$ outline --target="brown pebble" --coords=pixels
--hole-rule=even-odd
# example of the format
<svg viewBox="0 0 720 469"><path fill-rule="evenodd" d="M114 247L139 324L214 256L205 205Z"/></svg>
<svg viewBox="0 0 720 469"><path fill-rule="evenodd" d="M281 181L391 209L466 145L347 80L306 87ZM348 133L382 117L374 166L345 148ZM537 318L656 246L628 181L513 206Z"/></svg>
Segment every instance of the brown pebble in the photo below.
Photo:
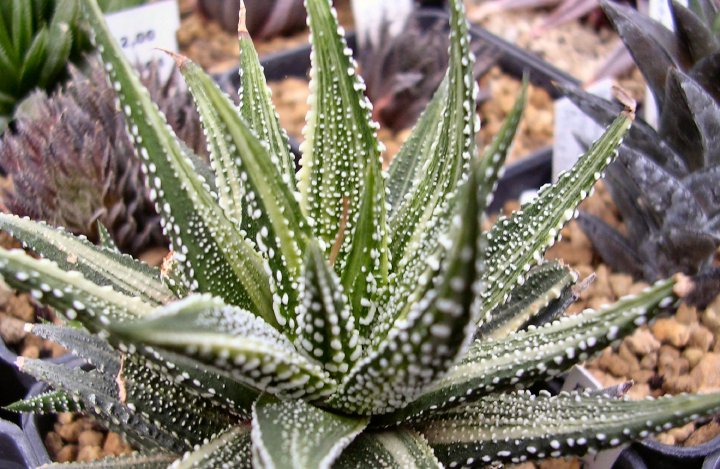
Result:
<svg viewBox="0 0 720 469"><path fill-rule="evenodd" d="M75 420L76 414L74 414L70 412L64 412L57 414L57 421L61 424L67 424L72 422Z"/></svg>
<svg viewBox="0 0 720 469"><path fill-rule="evenodd" d="M646 383L641 383L633 385L628 391L627 395L630 399L637 400L641 400L651 395L651 391L650 386Z"/></svg>
<svg viewBox="0 0 720 469"><path fill-rule="evenodd" d="M688 326L679 322L673 318L660 318L651 327L652 332L659 341L665 344L670 344L675 347L678 348L684 347L688 343L690 336L690 330Z"/></svg>
<svg viewBox="0 0 720 469"><path fill-rule="evenodd" d="M635 383L640 384L645 384L653 377L655 373L653 371L644 369L639 369L631 372L629 376Z"/></svg>
<svg viewBox="0 0 720 469"><path fill-rule="evenodd" d="M64 463L72 462L76 461L78 453L78 446L71 444L65 446L58 452L57 457L57 462Z"/></svg>
<svg viewBox="0 0 720 469"><path fill-rule="evenodd" d="M569 459L564 459L559 458L555 459L550 459L537 462L539 469L579 469L581 466L581 461L575 458Z"/></svg>
<svg viewBox="0 0 720 469"><path fill-rule="evenodd" d="M696 446L708 442L716 437L720 434L720 423L716 420L712 420L711 422L699 428L689 436L685 442L685 446Z"/></svg>
<svg viewBox="0 0 720 469"><path fill-rule="evenodd" d="M690 328L690 337L688 343L689 346L696 347L701 350L705 352L710 350L714 340L714 336L710 330L703 326L698 324L693 324Z"/></svg>
<svg viewBox="0 0 720 469"><path fill-rule="evenodd" d="M653 352L655 352L659 349L661 345L660 343L647 328L639 328L624 341L627 345L630 351L639 356L643 357Z"/></svg>
<svg viewBox="0 0 720 469"><path fill-rule="evenodd" d="M640 369L640 364L634 353L630 351L630 350L627 344L623 342L620 345L618 349L618 356L628 365L629 373Z"/></svg>
<svg viewBox="0 0 720 469"><path fill-rule="evenodd" d="M77 457L77 462L88 462L97 460L103 458L103 453L102 449L98 446L85 446L80 448Z"/></svg>
<svg viewBox="0 0 720 469"><path fill-rule="evenodd" d="M621 297L627 295L633 283L633 277L627 274L622 274L617 273L609 275L609 282L612 289L616 297Z"/></svg>
<svg viewBox="0 0 720 469"><path fill-rule="evenodd" d="M707 353L693 369L691 375L697 386L696 392L705 393L720 391L720 354L716 353Z"/></svg>
<svg viewBox="0 0 720 469"><path fill-rule="evenodd" d="M64 445L64 443L60 435L53 431L47 433L44 440L45 445L49 453L53 459L55 459Z"/></svg>
<svg viewBox="0 0 720 469"><path fill-rule="evenodd" d="M55 431L62 437L65 442L70 443L77 443L79 435L82 430L82 423L78 421L75 421L68 424L60 424L55 426Z"/></svg>
<svg viewBox="0 0 720 469"><path fill-rule="evenodd" d="M120 435L114 432L108 432L103 447L103 452L107 455L111 455L116 456L128 453L132 451L130 447L124 440Z"/></svg>
<svg viewBox="0 0 720 469"><path fill-rule="evenodd" d="M679 444L685 442L695 429L695 422L691 422L683 426L671 429L667 433L671 435L675 438L676 444Z"/></svg>
<svg viewBox="0 0 720 469"><path fill-rule="evenodd" d="M104 435L100 432L89 430L85 430L79 434L78 441L80 447L89 446L95 446L99 447L103 445Z"/></svg>
<svg viewBox="0 0 720 469"><path fill-rule="evenodd" d="M35 345L29 345L22 348L20 355L26 358L35 359L41 358L40 357L40 349Z"/></svg>
<svg viewBox="0 0 720 469"><path fill-rule="evenodd" d="M18 344L22 341L26 334L24 330L25 322L21 320L3 312L0 312L0 337L6 344Z"/></svg>
<svg viewBox="0 0 720 469"><path fill-rule="evenodd" d="M689 375L677 375L667 374L662 386L663 391L669 394L691 393L694 392L697 386L695 380Z"/></svg>
<svg viewBox="0 0 720 469"><path fill-rule="evenodd" d="M645 370L655 370L656 366L657 366L658 356L657 352L651 352L641 358L640 362L641 368Z"/></svg>
<svg viewBox="0 0 720 469"><path fill-rule="evenodd" d="M24 322L35 322L35 310L30 300L30 296L27 294L18 294L9 298L8 302L6 306L6 311L12 316L19 319Z"/></svg>
<svg viewBox="0 0 720 469"><path fill-rule="evenodd" d="M696 308L689 306L682 302L675 314L675 318L680 322L687 325L690 325L698 322L698 313Z"/></svg>
<svg viewBox="0 0 720 469"><path fill-rule="evenodd" d="M704 357L705 352L699 348L695 347L688 347L683 351L682 356L688 360L691 369L695 367L700 361Z"/></svg>

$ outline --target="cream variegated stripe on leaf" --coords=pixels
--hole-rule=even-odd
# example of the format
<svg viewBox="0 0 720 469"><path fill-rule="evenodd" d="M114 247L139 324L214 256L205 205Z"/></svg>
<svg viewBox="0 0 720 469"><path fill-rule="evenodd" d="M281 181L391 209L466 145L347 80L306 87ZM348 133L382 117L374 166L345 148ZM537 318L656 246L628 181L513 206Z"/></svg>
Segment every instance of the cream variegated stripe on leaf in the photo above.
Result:
<svg viewBox="0 0 720 469"><path fill-rule="evenodd" d="M634 401L627 398L616 398L595 394L574 392L551 396L546 392L536 396L527 391L515 393L489 396L475 403L440 413L421 429L438 458L447 466L482 467L491 464L516 464L527 460L586 453L608 447L616 447L629 438L633 439L672 428L694 418L712 413L716 405L713 395L684 395ZM679 419L680 411L689 413Z"/></svg>
<svg viewBox="0 0 720 469"><path fill-rule="evenodd" d="M561 175L556 184L543 187L536 198L523 206L509 217L501 217L485 236L488 242L487 259L488 270L483 278L488 286L481 298L483 312L490 312L508 299L513 288L524 279L526 272L540 261L545 250L555 242L562 227L577 214L576 207L591 191L594 184L602 175L604 170L613 160L617 154L616 150L634 119L634 109L625 109L606 131L579 160L573 168Z"/></svg>
<svg viewBox="0 0 720 469"><path fill-rule="evenodd" d="M272 308L273 301L268 278L262 257L242 235L237 226L226 216L208 182L198 172L196 167L141 84L135 72L123 56L122 50L113 39L102 18L102 13L94 2L89 2L86 9L102 57L112 84L117 91L121 107L127 118L130 133L148 175L149 182L173 249L181 259L184 272L191 283L192 290L201 290L221 297L229 303L248 308L271 323L276 323Z"/></svg>
<svg viewBox="0 0 720 469"><path fill-rule="evenodd" d="M239 96L240 100L240 112L245 121L258 136L269 145L269 152L275 160L283 181L287 187L296 190L296 176L294 158L291 153L286 131L280 125L278 114L274 107L272 102L270 89L267 85L265 75L256 50L245 26L245 7L241 1L239 28L240 62L239 70L240 78Z"/></svg>
<svg viewBox="0 0 720 469"><path fill-rule="evenodd" d="M254 467L259 468L290 469L299 468L308 468L329 469L343 450L367 425L368 419L334 414L311 405L303 401L283 401L271 396L264 395L258 399L253 408L252 437L254 453Z"/></svg>
<svg viewBox="0 0 720 469"><path fill-rule="evenodd" d="M414 304L405 316L396 319L386 336L349 372L333 400L336 405L349 412L369 415L386 413L409 404L431 383L442 375L464 350L472 334L478 311L474 300L483 287L479 280L483 270L484 241L481 235L481 226L486 195L478 186L477 164L475 164L466 183L461 190L461 206L454 218L452 233L453 240L441 265L428 281L423 298Z"/></svg>
<svg viewBox="0 0 720 469"><path fill-rule="evenodd" d="M562 318L541 327L531 327L526 331L517 332L506 338L498 340L476 340L459 363L451 368L445 376L439 379L409 405L389 415L376 417L373 422L383 426L400 423L407 420L422 420L432 416L435 410L454 407L463 402L475 400L487 394L525 385L553 377L568 369L578 362L586 360L655 315L660 307L669 306L673 301L673 281L663 281L636 296L626 297L614 305L595 310L587 310L580 314Z"/></svg>
<svg viewBox="0 0 720 469"><path fill-rule="evenodd" d="M308 234L307 224L301 213L293 192L283 179L282 168L277 155L272 155L265 142L261 141L244 120L230 98L222 92L212 79L195 64L184 58L177 58L178 65L196 100L210 142L216 142L211 153L217 175L217 180L226 179L237 182L243 198L234 202L243 212L243 229L269 264L270 271L275 274L269 279L273 287L273 309L277 321L291 337L296 331L295 310L297 303L297 294L295 286L300 274L302 263L302 254Z"/></svg>
<svg viewBox="0 0 720 469"><path fill-rule="evenodd" d="M343 30L338 24L336 12L329 0L306 0L306 6L311 34L312 51L311 56L310 109L304 131L305 139L301 147L303 153L298 180L302 206L314 233L339 276L351 302L351 307L361 334L367 336L378 306L379 294L387 282L388 270L388 233L386 219L385 189L380 158L381 146L376 137L377 124L371 121L370 112L371 104L363 94L364 83L356 73L357 66L346 43Z"/></svg>
<svg viewBox="0 0 720 469"><path fill-rule="evenodd" d="M175 299L174 294L160 281L160 272L131 257L109 249L95 246L83 237L77 237L60 228L54 228L42 222L38 222L8 214L0 214L0 228L22 242L24 247L43 254L43 257L57 263L60 268L67 271L74 270L83 274L85 278L98 285L107 285L127 295L140 297L143 301L155 305L163 304Z"/></svg>
<svg viewBox="0 0 720 469"><path fill-rule="evenodd" d="M360 469L368 467L380 467L390 469L439 469L443 467L435 456L432 449L422 435L409 428L400 428L389 431L374 431L363 433L350 445L337 462L336 467L344 469Z"/></svg>
<svg viewBox="0 0 720 469"><path fill-rule="evenodd" d="M246 311L206 296L193 296L159 309L142 320L111 325L112 332L124 340L136 342L182 354L227 372L237 381L261 392L267 392L289 398L319 399L333 393L336 384L318 363L300 354L286 337L259 318Z"/></svg>

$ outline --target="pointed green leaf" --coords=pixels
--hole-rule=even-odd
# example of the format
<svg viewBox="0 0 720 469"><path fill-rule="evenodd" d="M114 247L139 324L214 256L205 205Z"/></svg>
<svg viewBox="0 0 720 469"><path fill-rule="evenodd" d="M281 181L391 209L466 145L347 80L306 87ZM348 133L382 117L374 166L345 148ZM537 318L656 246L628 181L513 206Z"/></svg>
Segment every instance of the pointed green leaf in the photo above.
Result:
<svg viewBox="0 0 720 469"><path fill-rule="evenodd" d="M474 132L479 129L479 120L475 110L475 98L478 89L473 74L474 61L470 48L470 41L462 1L451 0L450 62L447 81L447 96L442 108L440 120L435 122L430 134L434 137L432 141L423 140L428 153L419 169L411 191L407 192L391 218L389 224L393 238L391 247L393 267L401 266L406 262L417 262L431 254L438 243L435 238L422 236L428 227L439 224L446 228L449 224L447 217L437 217L438 208L452 198L451 194L456 191L459 181L467 175L470 160L475 154ZM417 126L414 132L427 131L423 126ZM401 267L399 277L405 277L402 273L405 269ZM438 96L445 95L441 91Z"/></svg>
<svg viewBox="0 0 720 469"><path fill-rule="evenodd" d="M240 99L240 111L245 121L258 136L269 145L269 153L278 157L279 169L282 179L286 186L295 191L296 179L294 158L291 153L286 131L280 125L279 118L272 102L270 89L267 84L263 68L248 31L243 28L245 15L244 6L241 2L241 16L239 32L240 58L239 72L240 76L240 87L238 92Z"/></svg>
<svg viewBox="0 0 720 469"><path fill-rule="evenodd" d="M172 463L175 458L171 455L161 453L157 454L143 454L133 453L133 454L115 457L110 457L90 462L60 463L51 463L40 466L39 469L165 469Z"/></svg>
<svg viewBox="0 0 720 469"><path fill-rule="evenodd" d="M682 425L701 416L712 414L720 409L720 393L704 395L685 395L636 401L587 393L562 393L556 397L548 394L533 395L526 391L513 394L491 395L473 404L444 412L422 427L422 431L440 460L446 465L481 466L492 464L519 463L526 460L580 454L618 446L627 441Z"/></svg>
<svg viewBox="0 0 720 469"><path fill-rule="evenodd" d="M536 199L524 205L509 217L499 219L486 237L489 243L487 254L487 271L484 277L485 282L488 287L483 294L483 312L482 317L506 301L512 291L532 266L540 261L546 248L554 243L563 225L577 214L577 206L591 191L594 184L602 175L605 169L613 160L617 153L617 149L634 118L634 113L627 108L606 131L579 160L571 170L562 174L556 184L542 188Z"/></svg>
<svg viewBox="0 0 720 469"><path fill-rule="evenodd" d="M255 454L254 465L259 468L293 469L298 468L330 468L335 460L340 454L367 425L367 419L337 415L313 406L303 401L281 401L274 397L263 395L253 407L252 438Z"/></svg>
<svg viewBox="0 0 720 469"><path fill-rule="evenodd" d="M412 430L405 428L398 428L390 431L380 432L364 432L344 451L334 466L339 469L363 469L369 467L380 467L390 469L439 469L443 467L438 460L422 435Z"/></svg>
<svg viewBox="0 0 720 469"><path fill-rule="evenodd" d="M198 106L210 145L211 155L222 206L229 218L241 224L243 230L266 259L272 272L274 308L277 320L289 335L294 334L296 327L294 311L297 304L295 283L300 275L302 263L302 253L308 233L307 226L293 192L284 180L279 156L271 153L266 142L261 141L245 121L229 97L223 93L215 82L196 65L184 58L178 58L178 63Z"/></svg>
<svg viewBox="0 0 720 469"><path fill-rule="evenodd" d="M122 109L128 120L131 136L138 150L152 188L151 195L157 202L174 251L182 263L192 289L211 293L224 299L229 303L248 308L271 323L275 322L272 306L272 295L263 260L248 240L244 239L237 226L226 217L207 181L199 175L197 169L155 105L150 99L131 66L124 57L122 51L108 30L95 0L83 3L98 47L112 83L118 94Z"/></svg>
<svg viewBox="0 0 720 469"><path fill-rule="evenodd" d="M57 413L66 412L84 412L84 405L78 400L74 399L64 391L50 391L45 393L18 401L5 407L6 410L14 412L25 412L39 414Z"/></svg>
<svg viewBox="0 0 720 469"><path fill-rule="evenodd" d="M404 406L413 401L429 384L447 371L471 339L479 308L477 296L483 286L478 282L483 270L482 253L485 247L480 228L487 194L478 187L478 174L475 166L462 191L462 206L452 230L452 242L440 267L420 283L425 286L423 297L416 302L411 300L409 310L398 317L385 337L349 373L335 399L340 408L354 413L369 414L385 413Z"/></svg>
<svg viewBox="0 0 720 469"><path fill-rule="evenodd" d="M310 108L304 133L305 139L301 147L303 154L298 186L301 194L301 204L315 235L334 264L336 272L342 273L341 280L348 295L352 300L352 310L363 332L367 329L367 318L372 315L372 304L376 303L378 290L386 284L388 264L385 189L381 169L380 148L376 135L377 124L372 122L370 116L371 105L363 93L365 85L356 73L357 66L346 43L343 29L338 25L336 12L329 0L307 0L306 5L311 33L312 50L311 59Z"/></svg>
<svg viewBox="0 0 720 469"><path fill-rule="evenodd" d="M161 283L159 271L129 256L121 254L114 250L95 246L83 237L77 237L60 228L54 228L43 222L38 222L8 214L0 214L0 227L22 242L25 249L31 249L45 258L57 263L60 268L67 271L74 270L79 271L87 279L100 286L110 286L115 290L130 296L140 297L144 301L154 305L164 304L176 298L172 292Z"/></svg>
<svg viewBox="0 0 720 469"><path fill-rule="evenodd" d="M285 397L315 399L328 395L334 391L335 383L321 366L299 354L288 339L259 318L239 308L226 305L222 301L206 296L195 296L176 302L156 311L142 320L111 325L113 333L133 343L140 342L184 355L226 371L236 380L258 390Z"/></svg>
<svg viewBox="0 0 720 469"><path fill-rule="evenodd" d="M100 246L110 251L114 251L119 253L120 251L108 230L102 222L98 221L96 225L97 226L99 242Z"/></svg>
<svg viewBox="0 0 720 469"><path fill-rule="evenodd" d="M25 330L41 338L52 341L61 345L75 355L81 357L86 360L101 372L111 375L117 375L121 368L121 354L110 346L110 344L96 335L91 334L84 330L65 326L57 326L50 324L27 324Z"/></svg>
<svg viewBox="0 0 720 469"><path fill-rule="evenodd" d="M501 339L515 332L553 301L561 297L561 295L577 281L577 274L557 262L546 262L528 272L527 277L522 283L513 290L508 301L496 308L491 314L491 319L484 322L476 331L476 335L484 339Z"/></svg>
<svg viewBox="0 0 720 469"><path fill-rule="evenodd" d="M327 264L322 252L315 242L308 243L304 272L300 284L300 303L296 313L298 322L297 343L299 349L303 349L311 356L321 362L333 378L340 379L345 376L362 352L360 346L358 333L342 287L335 273Z"/></svg>
<svg viewBox="0 0 720 469"><path fill-rule="evenodd" d="M87 328L92 331L103 329L110 321L121 321L147 314L152 311L153 305L146 303L139 297L131 297L115 291L110 286L99 286L85 278L78 271L64 271L56 263L46 259L34 259L21 250L8 251L0 248L0 273L7 284L21 291L29 291L35 299L53 308L70 320L78 320Z"/></svg>
<svg viewBox="0 0 720 469"><path fill-rule="evenodd" d="M516 387L553 377L597 353L615 341L632 332L639 325L652 318L659 308L669 306L673 301L673 281L662 281L637 296L628 296L615 304L596 311L587 310L580 314L562 318L541 327L531 327L526 331L518 332L502 340L475 341L461 361L408 406L387 416L379 417L373 422L384 426L409 420L426 419L439 409L454 407L465 401L471 401L490 392Z"/></svg>
<svg viewBox="0 0 720 469"><path fill-rule="evenodd" d="M170 467L174 469L212 469L219 468L252 469L252 462L250 430L250 425L238 425L217 436L205 444L184 455L182 459L176 461Z"/></svg>

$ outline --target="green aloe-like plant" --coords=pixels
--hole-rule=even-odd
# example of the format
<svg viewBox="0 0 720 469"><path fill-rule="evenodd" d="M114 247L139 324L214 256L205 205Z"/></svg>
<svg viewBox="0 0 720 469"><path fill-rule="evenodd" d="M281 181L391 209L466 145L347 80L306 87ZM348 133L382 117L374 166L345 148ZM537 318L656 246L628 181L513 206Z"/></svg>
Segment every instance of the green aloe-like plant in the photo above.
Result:
<svg viewBox="0 0 720 469"><path fill-rule="evenodd" d="M9 285L28 291L72 322L70 326L32 325L30 331L61 343L95 367L89 371L20 358L19 368L51 384L55 391L12 406L36 411L85 410L124 434L140 453L102 465L137 467L410 467L471 466L581 453L618 444L718 410L720 395L688 395L635 402L606 393L529 394L526 385L558 374L616 340L675 301L683 282L668 279L606 308L557 319L575 276L559 263L541 263L542 255L610 162L634 115L625 109L576 166L520 210L483 233L481 220L522 111L525 91L496 140L476 157L473 64L461 0L451 2L450 67L446 78L387 174L381 171L380 152L363 87L329 0L306 0L313 45L310 106L301 170L297 176L249 35L240 33L242 85L239 109L194 63L176 57L204 121L213 169L205 168L175 137L108 33L95 1L88 2L88 18L144 165L174 253L159 272L117 252L107 240L99 247L47 225L9 215L0 216L0 225L46 259L36 259L21 251L0 251L0 271Z"/></svg>

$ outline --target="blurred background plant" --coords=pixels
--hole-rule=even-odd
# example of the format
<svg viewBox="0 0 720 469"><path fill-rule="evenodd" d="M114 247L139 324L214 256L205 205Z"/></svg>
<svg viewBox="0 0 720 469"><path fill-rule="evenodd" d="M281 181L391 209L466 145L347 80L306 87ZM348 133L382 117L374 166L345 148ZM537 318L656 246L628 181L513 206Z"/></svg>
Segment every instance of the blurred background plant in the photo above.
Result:
<svg viewBox="0 0 720 469"><path fill-rule="evenodd" d="M20 102L30 93L37 88L50 92L67 76L67 63L81 63L84 53L91 49L86 31L79 21L79 9L80 3L75 0L3 0L0 4L0 132L6 128ZM110 12L142 4L145 0L105 0L100 3L104 11Z"/></svg>
<svg viewBox="0 0 720 469"><path fill-rule="evenodd" d="M276 36L289 34L304 28L306 24L306 15L302 0L244 0L247 11L246 23L248 31L255 40L261 40ZM236 34L238 25L238 15L240 0L197 0L197 7L207 18L217 22L227 31Z"/></svg>

